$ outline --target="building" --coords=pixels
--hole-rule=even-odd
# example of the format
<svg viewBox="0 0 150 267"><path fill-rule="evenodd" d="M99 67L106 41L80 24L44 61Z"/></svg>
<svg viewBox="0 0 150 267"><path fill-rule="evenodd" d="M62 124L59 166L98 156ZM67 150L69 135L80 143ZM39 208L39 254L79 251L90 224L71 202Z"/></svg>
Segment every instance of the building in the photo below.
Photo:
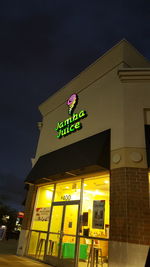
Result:
<svg viewBox="0 0 150 267"><path fill-rule="evenodd" d="M24 221L18 247L18 255L24 255L41 260L57 267L78 267L95 266L126 267L144 267L148 253L150 242L150 208L149 185L150 147L150 63L133 47L125 40L123 40L110 50L42 104L39 108L44 120L40 124L40 135L36 153L33 163L33 167L26 180L29 185L28 197L26 201Z"/></svg>

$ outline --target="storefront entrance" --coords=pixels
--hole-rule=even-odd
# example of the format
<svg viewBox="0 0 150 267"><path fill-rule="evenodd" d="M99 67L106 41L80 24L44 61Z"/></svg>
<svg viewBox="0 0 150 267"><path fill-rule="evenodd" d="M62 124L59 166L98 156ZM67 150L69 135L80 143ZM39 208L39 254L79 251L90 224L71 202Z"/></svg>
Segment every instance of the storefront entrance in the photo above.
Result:
<svg viewBox="0 0 150 267"><path fill-rule="evenodd" d="M38 188L32 222L28 241L27 252L27 256L41 260L55 267L106 267L108 266L108 250L109 228L109 174L103 175L96 175L92 177L77 180L75 179L63 182L59 182L55 184L49 184Z"/></svg>
<svg viewBox="0 0 150 267"><path fill-rule="evenodd" d="M50 231L48 236L47 245L47 249L45 258L45 262L46 262L57 267L61 267L65 266L67 267L71 267L75 266L75 262L76 258L75 255L77 255L77 237L76 239L78 229L79 215L79 209L80 201L68 201L64 202L54 202L52 205L52 211L50 227Z"/></svg>

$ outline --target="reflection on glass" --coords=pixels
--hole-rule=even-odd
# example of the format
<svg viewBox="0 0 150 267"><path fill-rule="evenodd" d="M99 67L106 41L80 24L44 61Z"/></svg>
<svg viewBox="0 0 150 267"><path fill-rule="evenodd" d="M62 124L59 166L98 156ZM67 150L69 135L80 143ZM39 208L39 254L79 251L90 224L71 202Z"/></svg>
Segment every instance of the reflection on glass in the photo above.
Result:
<svg viewBox="0 0 150 267"><path fill-rule="evenodd" d="M32 224L32 229L36 230L47 231L48 227L50 212L50 210L52 199L54 187L53 185L50 186L46 185L48 186L43 186L38 189L36 201L34 212L34 214Z"/></svg>
<svg viewBox="0 0 150 267"><path fill-rule="evenodd" d="M60 183L56 185L55 201L62 201L79 200L80 198L80 194L81 182L79 181L73 181L75 182Z"/></svg>
<svg viewBox="0 0 150 267"><path fill-rule="evenodd" d="M64 222L64 229L63 231L65 234L76 235L77 226L78 210L78 205L66 205L65 215Z"/></svg>
<svg viewBox="0 0 150 267"><path fill-rule="evenodd" d="M45 251L46 239L46 234L44 233L36 232L32 231L30 239L29 247L28 251L28 255L34 257L38 258L39 259L43 259Z"/></svg>
<svg viewBox="0 0 150 267"><path fill-rule="evenodd" d="M99 237L108 238L109 232L109 176L104 175L106 176L100 176L96 178L91 179L85 179L84 182L83 202L82 211L82 223L80 229L80 233L85 236L92 236Z"/></svg>
<svg viewBox="0 0 150 267"><path fill-rule="evenodd" d="M52 217L50 227L50 232L59 233L60 233L61 229L62 218L63 210L64 207L62 206L53 206L52 215Z"/></svg>

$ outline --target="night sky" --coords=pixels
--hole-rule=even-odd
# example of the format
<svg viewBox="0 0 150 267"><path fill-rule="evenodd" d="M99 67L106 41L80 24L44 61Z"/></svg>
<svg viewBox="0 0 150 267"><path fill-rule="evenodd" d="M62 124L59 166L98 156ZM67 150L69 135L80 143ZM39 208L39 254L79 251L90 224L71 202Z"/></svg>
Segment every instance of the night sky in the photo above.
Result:
<svg viewBox="0 0 150 267"><path fill-rule="evenodd" d="M123 1L119 0L110 1L106 0L78 0L74 1L68 0L1 0L0 3L0 135L0 200L20 210L24 208L20 205L24 199L24 180L31 168L31 158L34 157L39 134L37 123L41 118L38 107L42 102L68 82L109 49L122 39L125 38L135 46L146 58L150 60L150 0L127 0Z"/></svg>

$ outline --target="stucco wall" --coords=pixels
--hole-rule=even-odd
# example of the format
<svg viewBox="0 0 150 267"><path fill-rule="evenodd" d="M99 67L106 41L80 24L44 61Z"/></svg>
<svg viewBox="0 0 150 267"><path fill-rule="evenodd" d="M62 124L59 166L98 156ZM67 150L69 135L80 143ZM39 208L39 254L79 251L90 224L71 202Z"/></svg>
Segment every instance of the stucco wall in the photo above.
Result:
<svg viewBox="0 0 150 267"><path fill-rule="evenodd" d="M124 112L124 146L127 147L145 147L145 143L144 122L144 109L149 108L150 108L150 81L145 81L147 82L142 81L144 82L131 82L125 83L123 84Z"/></svg>
<svg viewBox="0 0 150 267"><path fill-rule="evenodd" d="M78 93L79 99L78 104L74 112L77 113L82 109L87 111L88 117L81 120L83 128L79 131L71 134L58 140L56 137L57 133L54 129L59 121L63 121L69 117L68 112L68 108L66 104L66 99L64 99L65 102L55 110L50 112L44 117L43 124L43 128L42 128L36 156L38 158L41 154L45 154L54 150L58 149L62 147L78 141L92 135L110 128L112 129L112 137L117 136L112 144L112 149L121 146L123 142L123 92L123 88L119 79L117 75L118 67L117 67L111 71L101 78L90 85L85 89Z"/></svg>
<svg viewBox="0 0 150 267"><path fill-rule="evenodd" d="M123 40L85 70L51 97L41 104L39 108L43 116L43 126L41 130L34 163L42 155L48 153L95 134L103 131L107 129L111 129L111 150L113 154L119 151L122 161L118 167L128 166L137 167L136 163L130 160L130 154L135 153L134 149L136 148L136 152L141 153L143 161L139 167L146 167L145 139L144 126L145 121L144 114L144 109L150 109L150 92L149 88L150 84L150 63L135 49L126 41ZM56 138L57 133L55 129L57 122L63 121L69 117L66 102L72 93L77 93L79 98L78 104L74 112L77 113L81 110L86 110L88 117L81 120L83 128L80 130L60 139Z"/></svg>

